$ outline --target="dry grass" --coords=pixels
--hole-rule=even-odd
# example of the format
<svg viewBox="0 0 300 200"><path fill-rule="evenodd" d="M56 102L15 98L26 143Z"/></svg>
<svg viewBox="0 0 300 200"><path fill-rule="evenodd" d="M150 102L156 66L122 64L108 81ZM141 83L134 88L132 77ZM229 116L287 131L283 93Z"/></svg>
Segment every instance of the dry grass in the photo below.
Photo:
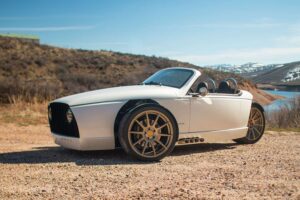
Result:
<svg viewBox="0 0 300 200"><path fill-rule="evenodd" d="M41 102L35 99L34 100L30 102L26 102L21 99L13 98L10 104L1 104L0 107L0 123L7 124L16 124L20 126L36 125L41 124L46 124L48 123L47 114L47 106L48 102L47 101Z"/></svg>
<svg viewBox="0 0 300 200"><path fill-rule="evenodd" d="M300 96L299 96L292 99L287 103L282 105L278 111L274 111L269 113L267 113L266 117L268 125L268 129L271 130L290 130L299 131L300 129Z"/></svg>

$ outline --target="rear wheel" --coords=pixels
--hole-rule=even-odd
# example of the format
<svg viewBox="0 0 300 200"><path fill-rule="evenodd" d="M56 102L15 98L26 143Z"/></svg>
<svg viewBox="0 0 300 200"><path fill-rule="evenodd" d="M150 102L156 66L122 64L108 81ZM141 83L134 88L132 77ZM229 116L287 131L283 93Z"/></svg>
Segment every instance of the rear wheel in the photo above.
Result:
<svg viewBox="0 0 300 200"><path fill-rule="evenodd" d="M128 154L133 156L141 160L148 161L157 161L161 159L170 153L173 149L178 138L178 132L175 120L169 112L163 108L157 105L145 105L139 107L128 113L124 117L121 122L118 135L120 143L123 148Z"/></svg>
<svg viewBox="0 0 300 200"><path fill-rule="evenodd" d="M248 131L246 137L239 139L236 140L236 142L243 144L253 144L259 141L262 136L264 132L265 126L265 119L263 111L257 105L253 104L251 108L250 114L248 122Z"/></svg>

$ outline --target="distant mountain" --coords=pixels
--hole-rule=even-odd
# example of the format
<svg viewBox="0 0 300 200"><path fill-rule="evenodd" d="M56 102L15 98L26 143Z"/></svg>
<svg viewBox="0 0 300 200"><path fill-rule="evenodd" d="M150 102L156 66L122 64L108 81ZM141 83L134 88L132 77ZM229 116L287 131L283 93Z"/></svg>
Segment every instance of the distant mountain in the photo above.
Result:
<svg viewBox="0 0 300 200"><path fill-rule="evenodd" d="M255 83L259 83L278 84L293 84L297 83L300 84L300 61L298 62L294 62L285 64L277 68L275 68L264 73L258 75L252 78L252 79Z"/></svg>
<svg viewBox="0 0 300 200"><path fill-rule="evenodd" d="M218 65L206 66L220 71L227 72L235 73L240 75L246 78L250 79L256 83L261 83L274 84L294 82L300 81L300 62L296 62L284 64L273 64L265 65L258 63L249 62L249 63L244 64L240 65L220 64Z"/></svg>
<svg viewBox="0 0 300 200"><path fill-rule="evenodd" d="M240 65L222 64L216 65L206 66L220 71L227 72L236 73L248 78L254 77L258 75L276 68L283 66L282 64L272 64L266 65L258 63L251 62Z"/></svg>

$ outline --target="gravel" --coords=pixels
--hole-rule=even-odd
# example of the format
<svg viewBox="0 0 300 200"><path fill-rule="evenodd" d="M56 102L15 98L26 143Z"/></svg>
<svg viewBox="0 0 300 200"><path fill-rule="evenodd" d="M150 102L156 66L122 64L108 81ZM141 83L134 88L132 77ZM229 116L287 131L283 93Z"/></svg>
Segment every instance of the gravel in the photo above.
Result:
<svg viewBox="0 0 300 200"><path fill-rule="evenodd" d="M0 199L145 199L274 199L300 199L300 149L299 140L300 133L283 133L269 132L255 145L238 145L234 143L218 144L204 144L176 147L172 154L165 158L161 162L151 163L138 162L128 156L121 150L84 152L80 152L64 149L54 144L49 132L49 128L45 125L29 126L23 127L11 124L0 125Z"/></svg>

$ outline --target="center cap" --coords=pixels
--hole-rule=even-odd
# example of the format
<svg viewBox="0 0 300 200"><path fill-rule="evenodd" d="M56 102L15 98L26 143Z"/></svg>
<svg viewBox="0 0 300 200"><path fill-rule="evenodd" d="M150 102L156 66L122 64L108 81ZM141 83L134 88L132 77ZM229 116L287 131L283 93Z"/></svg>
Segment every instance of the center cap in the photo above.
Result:
<svg viewBox="0 0 300 200"><path fill-rule="evenodd" d="M146 134L146 135L148 138L152 138L154 134L155 133L151 130L148 130Z"/></svg>

